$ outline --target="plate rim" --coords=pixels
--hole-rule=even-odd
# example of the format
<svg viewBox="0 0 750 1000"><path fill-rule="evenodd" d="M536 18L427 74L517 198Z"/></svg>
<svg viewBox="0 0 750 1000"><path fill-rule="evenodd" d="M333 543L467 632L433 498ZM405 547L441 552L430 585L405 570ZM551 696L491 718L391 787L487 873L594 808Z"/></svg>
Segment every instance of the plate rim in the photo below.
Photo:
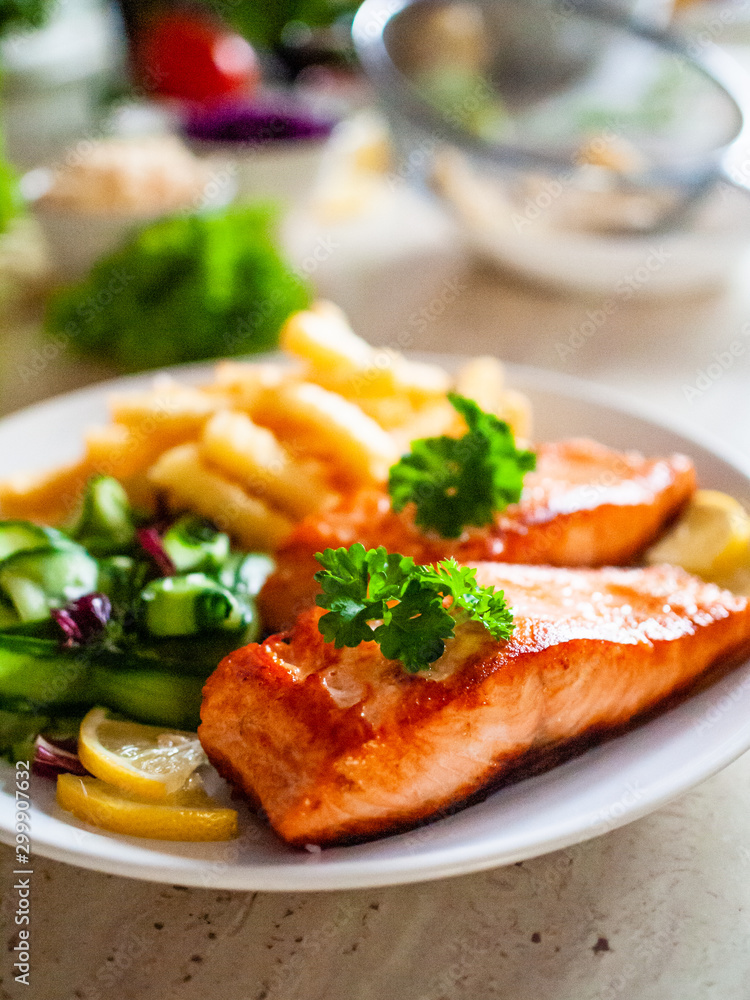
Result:
<svg viewBox="0 0 750 1000"><path fill-rule="evenodd" d="M750 479L750 458L698 423L682 417L676 418L657 404L608 383L536 366L500 360L511 387L524 389L516 381L533 383L533 388L568 395L577 400L592 402L624 415L634 417L683 437L719 458ZM225 360L242 363L256 363L288 361L280 352L276 351L188 363L108 378L73 390L61 392L0 416L0 429L4 430L8 424L43 415L45 411L67 402L81 402L90 398L94 399L129 386L143 385L160 376L185 377L192 381ZM418 361L431 362L445 366L449 371L473 356L447 352L411 351L406 355Z"/></svg>
<svg viewBox="0 0 750 1000"><path fill-rule="evenodd" d="M307 856L308 864L283 862L278 864L210 862L217 870L206 879L205 864L193 858L159 853L159 841L144 842L154 850L150 852L142 840L108 833L66 817L66 826L83 830L90 836L136 845L152 858L148 863L136 863L54 841L39 842L32 837L32 853L87 869L159 883L173 883L204 888L271 891L334 891L415 883L477 872L543 855L599 836L596 823L582 826L578 818L533 843L499 854L491 850L493 840L485 839L473 844L451 844L420 854L405 853L383 859L338 859L318 864L321 854ZM705 429L685 419L673 417L655 405L610 385L542 368L503 362L510 385L523 391L541 391L604 408L626 418L634 418L676 436L728 466L750 483L750 460ZM659 779L650 793L607 823L607 832L644 817L717 773L750 748L750 719L747 724L701 758L703 764L696 778L693 761ZM109 393L149 383L155 377L166 375L197 381L212 369L216 360L176 366L101 381L74 391L61 393L0 418L0 432L12 431L13 423L37 418L64 405L105 400ZM412 351L410 356L455 368L467 355ZM278 352L233 359L253 363L279 359ZM0 824L0 842L12 845L15 831ZM11 772L12 765L1 762L0 777ZM0 801L10 793L0 789Z"/></svg>

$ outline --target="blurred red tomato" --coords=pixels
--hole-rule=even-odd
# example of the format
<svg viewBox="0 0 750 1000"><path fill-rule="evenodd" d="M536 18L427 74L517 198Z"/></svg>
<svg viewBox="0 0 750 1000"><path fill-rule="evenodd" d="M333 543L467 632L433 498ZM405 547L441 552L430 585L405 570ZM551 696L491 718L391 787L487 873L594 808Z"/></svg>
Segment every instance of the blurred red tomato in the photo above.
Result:
<svg viewBox="0 0 750 1000"><path fill-rule="evenodd" d="M200 102L250 93L260 81L260 70L257 57L252 47L243 37L212 21L189 13L173 13L161 17L147 28L139 42L137 56L139 75L149 91L159 95Z"/></svg>

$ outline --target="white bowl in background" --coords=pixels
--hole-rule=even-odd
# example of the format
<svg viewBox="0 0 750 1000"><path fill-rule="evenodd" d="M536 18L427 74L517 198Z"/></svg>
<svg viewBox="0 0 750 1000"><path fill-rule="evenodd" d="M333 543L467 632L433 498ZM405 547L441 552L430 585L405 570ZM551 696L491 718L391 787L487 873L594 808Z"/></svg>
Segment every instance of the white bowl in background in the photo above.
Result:
<svg viewBox="0 0 750 1000"><path fill-rule="evenodd" d="M208 142L191 140L189 144L193 152L200 157L217 158L231 162L236 166L237 198L242 199L266 198L280 201L290 208L304 204L312 192L328 139L298 141L294 140L273 142L264 144Z"/></svg>
<svg viewBox="0 0 750 1000"><path fill-rule="evenodd" d="M143 214L90 212L64 210L45 203L41 197L45 189L45 174L50 175L46 168L38 168L22 177L22 189L40 225L47 244L52 268L57 278L66 282L72 282L84 278L97 261L120 248L136 232L169 215L208 211L225 207L236 198L237 184L234 168L229 164L217 167L215 181L210 180L193 203L184 208Z"/></svg>
<svg viewBox="0 0 750 1000"><path fill-rule="evenodd" d="M435 169L431 184L461 225L467 247L489 263L557 290L572 291L586 295L653 298L709 291L725 285L741 265L750 246L750 198L722 186L686 216L685 225L668 230L616 235L605 231L591 232L555 225L559 183L541 181L535 195L525 199L512 198L502 182L475 174L468 163L451 152ZM581 200L579 204L596 210L596 201Z"/></svg>

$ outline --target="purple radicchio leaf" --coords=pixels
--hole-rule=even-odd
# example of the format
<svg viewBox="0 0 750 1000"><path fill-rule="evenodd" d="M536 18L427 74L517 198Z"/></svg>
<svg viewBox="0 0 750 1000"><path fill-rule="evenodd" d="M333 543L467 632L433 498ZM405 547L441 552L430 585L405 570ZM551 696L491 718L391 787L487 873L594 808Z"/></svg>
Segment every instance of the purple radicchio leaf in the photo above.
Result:
<svg viewBox="0 0 750 1000"><path fill-rule="evenodd" d="M83 766L77 754L45 739L41 736L37 736L34 748L34 755L32 766L35 773L45 777L55 778L59 773L70 773L84 776L89 773Z"/></svg>
<svg viewBox="0 0 750 1000"><path fill-rule="evenodd" d="M94 592L69 603L62 608L52 610L52 616L66 636L65 645L70 646L85 643L97 636L103 631L109 619L111 612L111 604L107 595Z"/></svg>
<svg viewBox="0 0 750 1000"><path fill-rule="evenodd" d="M328 138L335 124L334 119L320 114L298 102L276 100L272 103L228 101L193 110L184 126L187 137L198 141L260 145L276 142L303 141L319 141Z"/></svg>
<svg viewBox="0 0 750 1000"><path fill-rule="evenodd" d="M176 568L170 557L164 547L162 539L157 530L151 527L139 529L137 533L138 540L141 546L144 550L155 562L163 576L171 576L176 574Z"/></svg>

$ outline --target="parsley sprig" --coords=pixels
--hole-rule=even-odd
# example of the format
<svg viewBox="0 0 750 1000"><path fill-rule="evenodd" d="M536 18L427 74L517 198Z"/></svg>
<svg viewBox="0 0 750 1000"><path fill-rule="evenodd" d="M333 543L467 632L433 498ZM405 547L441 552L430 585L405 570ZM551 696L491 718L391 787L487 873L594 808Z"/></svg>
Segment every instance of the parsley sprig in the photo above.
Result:
<svg viewBox="0 0 750 1000"><path fill-rule="evenodd" d="M479 622L497 639L509 639L513 629L513 618L504 598L504 592L477 585L475 569L460 565L452 558L440 562L433 567L417 565L411 557L387 552L384 547L367 550L359 542L349 548L327 549L315 557L324 568L314 576L324 592L317 597L317 604L329 612L320 618L318 626L326 641L335 643L336 648L356 647L363 641L376 641L387 658L401 661L409 673L426 669L444 653L446 639L454 637L456 626L471 621Z"/></svg>
<svg viewBox="0 0 750 1000"><path fill-rule="evenodd" d="M415 524L424 529L433 529L446 538L457 538L467 525L483 526L492 522L494 514L520 499L524 474L536 467L536 455L530 451L516 449L512 431L507 423L484 411L474 401L452 392L448 398L467 423L468 431L462 438L443 436L415 440L411 444L411 451L391 468L388 487L394 511L400 512L412 501L416 507Z"/></svg>

